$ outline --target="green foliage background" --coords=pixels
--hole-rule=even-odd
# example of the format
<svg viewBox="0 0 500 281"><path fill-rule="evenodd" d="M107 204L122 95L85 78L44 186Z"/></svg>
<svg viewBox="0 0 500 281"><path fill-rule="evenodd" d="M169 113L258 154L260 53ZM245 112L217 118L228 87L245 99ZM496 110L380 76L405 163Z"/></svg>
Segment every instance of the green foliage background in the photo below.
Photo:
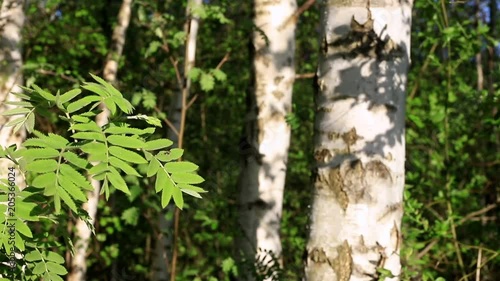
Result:
<svg viewBox="0 0 500 281"><path fill-rule="evenodd" d="M409 76L407 107L407 178L402 256L406 280L465 280L474 278L480 255L481 280L495 280L500 274L500 212L498 206L500 174L499 89L498 79L500 75L498 46L499 28L487 16L491 10L486 8L488 2L479 1L484 21L476 23L474 1L451 3L444 1L415 0L412 31L412 64ZM199 173L206 181L201 185L206 191L202 200L184 199L180 223L179 266L176 280L231 280L243 266L235 262L233 244L238 232L236 199L240 162L238 144L243 130L246 105L245 95L251 90L251 56L248 45L252 28L252 1L210 0L200 14L202 21L198 37L196 68L190 75L195 82L192 93L198 97L188 112L184 158L199 165ZM88 72L101 76L120 1L75 1L47 0L44 6L32 0L27 8L28 21L23 34L25 68L24 73L27 86L38 85L50 93L67 92L89 79ZM164 120L173 96L179 88L171 58L182 64L185 14L185 1L157 1L143 0L134 2L132 17L116 86L135 109L135 114L143 114ZM88 259L88 280L147 280L157 233L156 218L161 208L161 199L154 191L154 182L145 177L123 176L130 194L112 193L108 201L100 200L94 239ZM292 130L282 225L283 263L282 280L300 280L302 273L302 259L308 228L308 214L311 197L310 166L312 162L313 78L296 79L294 87L293 114L288 117ZM296 73L315 73L318 58L319 6L315 5L300 16L297 31ZM38 220L32 229L33 235L67 260L72 229L75 218L64 208L58 218L60 225ZM72 134L56 112L48 110L36 114L35 130L68 137ZM485 86L478 90L476 56L479 52L482 56ZM168 126L164 125L151 134L151 138L164 138ZM217 72L216 67L227 53L230 59ZM138 174L147 174L148 165L137 165ZM144 122L133 120L131 124L144 130ZM46 258L57 264L64 263L60 258ZM38 254L33 254L32 260L39 259Z"/></svg>

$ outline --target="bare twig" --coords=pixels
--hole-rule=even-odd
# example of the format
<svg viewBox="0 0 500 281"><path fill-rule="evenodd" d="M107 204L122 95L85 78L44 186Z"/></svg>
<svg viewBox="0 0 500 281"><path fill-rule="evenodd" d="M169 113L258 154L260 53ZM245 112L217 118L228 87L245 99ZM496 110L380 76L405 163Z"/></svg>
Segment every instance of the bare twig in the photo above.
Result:
<svg viewBox="0 0 500 281"><path fill-rule="evenodd" d="M315 2L315 0L309 0L306 2L291 15L278 29L280 31L281 31L287 27L290 24L297 22L298 18L301 14L312 6Z"/></svg>
<svg viewBox="0 0 500 281"><path fill-rule="evenodd" d="M161 118L169 127L177 136L179 133L178 131L172 123L166 118ZM156 105L155 108L154 108L157 113L162 113L162 112Z"/></svg>
<svg viewBox="0 0 500 281"><path fill-rule="evenodd" d="M38 71L37 69L37 73L45 75L57 76L63 79L74 83L78 83L80 81L72 77L68 76L64 74L59 74L55 72L48 70L43 69L39 69Z"/></svg>
<svg viewBox="0 0 500 281"><path fill-rule="evenodd" d="M306 79L313 78L315 75L315 73L305 73L301 74L297 74L295 75L295 79Z"/></svg>
<svg viewBox="0 0 500 281"><path fill-rule="evenodd" d="M228 61L230 57L230 53L228 52L219 63L216 68L216 69L220 69L226 61Z"/></svg>
<svg viewBox="0 0 500 281"><path fill-rule="evenodd" d="M187 103L187 109L189 109L193 103L194 103L198 96L198 94L197 94L192 97L194 98L190 98L192 99Z"/></svg>

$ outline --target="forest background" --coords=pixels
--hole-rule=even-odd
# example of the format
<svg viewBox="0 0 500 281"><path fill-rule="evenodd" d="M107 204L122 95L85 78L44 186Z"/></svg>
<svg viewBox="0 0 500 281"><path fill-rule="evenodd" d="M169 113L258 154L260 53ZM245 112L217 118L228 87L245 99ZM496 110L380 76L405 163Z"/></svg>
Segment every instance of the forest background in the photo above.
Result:
<svg viewBox="0 0 500 281"><path fill-rule="evenodd" d="M419 0L413 6L411 64L407 97L406 144L406 183L404 196L403 243L401 255L406 280L476 280L478 269L482 280L495 280L500 274L500 211L498 207L500 192L499 49L498 4L496 0L455 1ZM199 165L198 173L205 178L203 199L186 198L179 219L176 280L232 280L242 266L234 257L235 236L241 235L237 221L237 185L241 163L240 142L245 122L246 96L252 83L251 68L252 1L207 0L198 12L201 19L197 37L196 60L191 95L194 99L186 114L184 144L184 158ZM91 79L89 73L101 76L112 43L113 31L122 2L117 0L97 1L26 1L24 8L26 18L22 33L22 49L24 86L35 84L52 93L65 92ZM133 1L130 20L115 85L140 113L154 116L163 121L163 128L156 131L162 138L167 136L169 107L179 88L176 66L185 63L184 26L187 20L185 1L144 1ZM311 165L313 158L314 91L313 78L318 65L319 35L319 5L312 5L300 15L296 28L295 81L293 88L293 113L287 117L292 133L288 162L281 229L283 249L283 267L280 272L281 280L300 280L303 270L303 255L308 233L308 216L311 203ZM126 176L133 196L115 192L108 201L99 200L94 238L89 246L87 261L87 280L149 280L158 228L156 220L161 208L160 199L153 191L143 191L138 187L146 183L133 176ZM65 227L39 223L33 232L50 234L45 238L58 243L56 249L69 262L69 245L60 235L72 237L76 221L68 215ZM36 129L46 133L68 135L67 129L58 116L49 114L37 117Z"/></svg>

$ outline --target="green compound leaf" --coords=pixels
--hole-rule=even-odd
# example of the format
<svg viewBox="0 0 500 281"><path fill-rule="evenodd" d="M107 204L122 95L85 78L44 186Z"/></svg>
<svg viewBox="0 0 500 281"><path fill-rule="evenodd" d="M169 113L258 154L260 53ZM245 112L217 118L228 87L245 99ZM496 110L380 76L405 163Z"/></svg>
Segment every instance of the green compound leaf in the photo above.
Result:
<svg viewBox="0 0 500 281"><path fill-rule="evenodd" d="M156 174L158 171L160 167L160 163L156 158L152 158L149 163L148 165L147 172L147 177L150 177Z"/></svg>
<svg viewBox="0 0 500 281"><path fill-rule="evenodd" d="M92 186L85 177L68 164L61 164L60 168L60 172L64 175L68 177L69 180L78 186L87 190L93 190Z"/></svg>
<svg viewBox="0 0 500 281"><path fill-rule="evenodd" d="M31 262L39 260L43 259L42 258L42 256L38 250L34 250L25 255L24 259L27 261Z"/></svg>
<svg viewBox="0 0 500 281"><path fill-rule="evenodd" d="M114 146L110 146L109 148L109 152L114 156L123 160L131 163L142 164L148 163L142 156L137 153L120 147Z"/></svg>
<svg viewBox="0 0 500 281"><path fill-rule="evenodd" d="M152 133L150 131L145 129L141 129L126 127L118 127L114 126L116 127L111 127L105 130L105 133L110 134L126 134L141 135L148 134Z"/></svg>
<svg viewBox="0 0 500 281"><path fill-rule="evenodd" d="M58 102L61 104L68 102L80 94L83 91L80 89L73 89L65 93L59 97Z"/></svg>
<svg viewBox="0 0 500 281"><path fill-rule="evenodd" d="M180 209L182 209L184 204L184 202L181 190L177 187L175 187L171 190L173 190L173 193L172 193L174 200L175 205Z"/></svg>
<svg viewBox="0 0 500 281"><path fill-rule="evenodd" d="M165 164L165 168L169 173L184 172L193 172L197 170L198 168L199 167L195 164L190 162L182 161L180 162L170 162Z"/></svg>
<svg viewBox="0 0 500 281"><path fill-rule="evenodd" d="M196 184L198 184L204 182L204 179L200 176L196 174L190 173L185 173L179 172L181 173L176 173L172 174L172 179L177 183Z"/></svg>
<svg viewBox="0 0 500 281"><path fill-rule="evenodd" d="M42 148L38 149L28 149L20 151L19 155L23 157L26 157L35 160L35 159L46 158L51 158L59 156L59 151L55 149L51 148Z"/></svg>
<svg viewBox="0 0 500 281"><path fill-rule="evenodd" d="M53 172L48 172L50 173L41 174L35 177L31 184L32 186L40 188L44 188L55 185L57 181L56 174Z"/></svg>
<svg viewBox="0 0 500 281"><path fill-rule="evenodd" d="M39 160L32 162L28 163L26 167L27 171L34 172L43 173L55 171L58 167L58 165L57 161L52 159L47 159L49 160Z"/></svg>
<svg viewBox="0 0 500 281"><path fill-rule="evenodd" d="M111 184L117 189L123 192L128 195L130 195L130 191L126 183L118 171L113 167L109 167L109 171L106 175Z"/></svg>
<svg viewBox="0 0 500 281"><path fill-rule="evenodd" d="M57 253L53 252L48 252L44 253L44 258L49 261L56 262L54 263L62 264L66 261L65 260L62 256Z"/></svg>
<svg viewBox="0 0 500 281"><path fill-rule="evenodd" d="M184 150L182 149L176 148L174 148L169 151L160 151L156 156L157 159L163 162L167 162L179 159L181 157L182 157Z"/></svg>
<svg viewBox="0 0 500 281"><path fill-rule="evenodd" d="M143 148L145 144L142 140L133 137L120 135L111 135L107 137L107 139L109 143L123 147L132 148Z"/></svg>
<svg viewBox="0 0 500 281"><path fill-rule="evenodd" d="M145 143L144 149L149 151L154 150L170 147L173 143L171 140L167 139L159 139L155 140L149 141Z"/></svg>
<svg viewBox="0 0 500 281"><path fill-rule="evenodd" d="M95 140L105 142L103 141L107 141L102 133L94 132L79 132L72 135L73 138L78 139Z"/></svg>
<svg viewBox="0 0 500 281"><path fill-rule="evenodd" d="M63 157L70 163L74 165L79 168L86 169L89 163L86 159L80 157L74 153L69 151L67 151L63 153Z"/></svg>
<svg viewBox="0 0 500 281"><path fill-rule="evenodd" d="M94 102L100 101L102 99L98 96L88 96L69 104L67 108L68 113L72 113L81 109L91 103Z"/></svg>
<svg viewBox="0 0 500 281"><path fill-rule="evenodd" d="M48 261L46 264L48 271L59 275L64 275L68 273L66 269L64 267L59 264L52 262Z"/></svg>
<svg viewBox="0 0 500 281"><path fill-rule="evenodd" d="M15 224L17 232L22 234L27 237L32 238L33 236L33 235L30 229L27 224L23 221L19 219L17 219Z"/></svg>
<svg viewBox="0 0 500 281"><path fill-rule="evenodd" d="M7 110L1 113L0 114L0 115L7 116L20 115L24 115L31 112L32 109L26 108L15 108L13 109Z"/></svg>
<svg viewBox="0 0 500 281"><path fill-rule="evenodd" d="M74 201L73 200L63 187L59 186L57 188L57 192L58 196L62 199L69 208L76 213L77 213L77 207ZM56 198L56 196L53 197Z"/></svg>
<svg viewBox="0 0 500 281"><path fill-rule="evenodd" d="M109 162L111 165L120 169L124 172L129 175L133 175L138 177L142 177L133 167L118 158L112 156L109 158Z"/></svg>
<svg viewBox="0 0 500 281"><path fill-rule="evenodd" d="M69 128L69 130L82 131L90 131L99 133L103 134L100 132L102 131L100 127L93 121L89 121L88 123L84 123L74 124Z"/></svg>

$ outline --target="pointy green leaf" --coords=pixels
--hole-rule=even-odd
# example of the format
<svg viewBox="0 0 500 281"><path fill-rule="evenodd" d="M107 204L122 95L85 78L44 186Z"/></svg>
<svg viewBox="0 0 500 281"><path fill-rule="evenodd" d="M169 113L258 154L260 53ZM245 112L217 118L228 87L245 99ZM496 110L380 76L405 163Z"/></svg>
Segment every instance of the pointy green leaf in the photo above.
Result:
<svg viewBox="0 0 500 281"><path fill-rule="evenodd" d="M114 146L110 146L109 148L109 152L114 156L128 162L139 164L144 164L148 162L141 156L137 153L120 147Z"/></svg>
<svg viewBox="0 0 500 281"><path fill-rule="evenodd" d="M106 154L107 152L107 148L105 144L100 142L91 142L81 146L81 150L86 153L90 155L97 154Z"/></svg>
<svg viewBox="0 0 500 281"><path fill-rule="evenodd" d="M25 118L24 117L20 117L22 118L13 119L6 123L5 126L8 127L16 125L23 122L24 120L25 122Z"/></svg>
<svg viewBox="0 0 500 281"><path fill-rule="evenodd" d="M180 173L176 173L172 174L172 179L177 183L197 184L204 182L204 179L200 176L196 174L190 173L186 173L178 172Z"/></svg>
<svg viewBox="0 0 500 281"><path fill-rule="evenodd" d="M124 172L129 175L133 175L138 177L142 177L133 167L118 158L112 156L109 158L109 162L111 165L120 169Z"/></svg>
<svg viewBox="0 0 500 281"><path fill-rule="evenodd" d="M112 100L110 97L108 97L103 100L103 101L107 108L108 108L112 115L115 115L116 113L116 105Z"/></svg>
<svg viewBox="0 0 500 281"><path fill-rule="evenodd" d="M0 115L7 116L20 115L24 115L31 112L32 110L33 109L25 108L13 108L15 109L10 109L0 113Z"/></svg>
<svg viewBox="0 0 500 281"><path fill-rule="evenodd" d="M81 89L73 89L65 93L59 97L59 102L62 104L68 102L77 96L82 92Z"/></svg>
<svg viewBox="0 0 500 281"><path fill-rule="evenodd" d="M115 188L123 192L128 195L130 195L130 192L126 183L122 177L117 170L113 167L109 167L110 172L106 174L108 179Z"/></svg>
<svg viewBox="0 0 500 281"><path fill-rule="evenodd" d="M91 121L87 123L85 123L73 124L69 129L69 130L82 131L86 131L99 132L99 134L102 130L101 129L95 122Z"/></svg>
<svg viewBox="0 0 500 281"><path fill-rule="evenodd" d="M28 133L29 133L33 132L35 125L35 114L33 113L31 113L26 116L26 120L25 127Z"/></svg>
<svg viewBox="0 0 500 281"><path fill-rule="evenodd" d="M71 197L75 199L83 202L87 202L87 198L80 188L77 187L67 175L63 175L59 177L60 185L63 188L71 195Z"/></svg>
<svg viewBox="0 0 500 281"><path fill-rule="evenodd" d="M31 184L32 186L40 188L45 188L52 185L55 185L57 182L56 174L54 172L51 172L47 173L41 174L35 177Z"/></svg>
<svg viewBox="0 0 500 281"><path fill-rule="evenodd" d="M202 198L202 196L197 192L187 189L181 189L181 191L191 196L198 198Z"/></svg>
<svg viewBox="0 0 500 281"><path fill-rule="evenodd" d="M174 143L171 140L167 139L156 139L158 140L154 140L146 142L144 148L146 150L156 150L169 147Z"/></svg>
<svg viewBox="0 0 500 281"><path fill-rule="evenodd" d="M101 100L99 96L88 96L83 98L69 104L67 108L68 113L71 113L79 110L91 103L94 102Z"/></svg>
<svg viewBox="0 0 500 281"><path fill-rule="evenodd" d="M53 252L47 252L43 254L45 255L44 256L45 260L52 261L59 264L63 264L65 261L65 259L57 253Z"/></svg>
<svg viewBox="0 0 500 281"><path fill-rule="evenodd" d="M127 134L142 135L147 133L149 133L144 130L135 128L125 127L120 127L114 126L116 127L110 127L104 131L106 132L104 133L113 134Z"/></svg>
<svg viewBox="0 0 500 281"><path fill-rule="evenodd" d="M50 159L46 159L48 160L39 160L28 163L26 167L27 171L41 173L51 172L56 170L58 168L58 164L56 160Z"/></svg>
<svg viewBox="0 0 500 281"><path fill-rule="evenodd" d="M155 187L155 191L158 192L162 190L171 189L174 187L172 182L166 172L162 169L160 169L156 175Z"/></svg>
<svg viewBox="0 0 500 281"><path fill-rule="evenodd" d="M56 100L55 96L44 90L37 86L38 85L33 84L32 87L32 88L36 90L37 93L41 95L41 96L47 100L52 102Z"/></svg>
<svg viewBox="0 0 500 281"><path fill-rule="evenodd" d="M74 153L70 151L67 151L63 153L63 157L70 163L74 165L79 168L85 169L89 163L88 162L86 159L80 157Z"/></svg>
<svg viewBox="0 0 500 281"><path fill-rule="evenodd" d="M25 255L24 259L27 261L31 262L39 260L43 259L42 258L42 256L38 250L34 250L29 253Z"/></svg>
<svg viewBox="0 0 500 281"><path fill-rule="evenodd" d="M59 151L55 149L51 148L33 148L31 149L24 149L20 151L19 155L23 157L26 157L31 159L48 158L58 157L59 155Z"/></svg>
<svg viewBox="0 0 500 281"><path fill-rule="evenodd" d="M61 199L59 195L59 193L56 193L57 189L57 187L54 187L54 201L55 213L58 214L60 213L61 207ZM47 192L47 188L43 194L49 196L45 192Z"/></svg>
<svg viewBox="0 0 500 281"><path fill-rule="evenodd" d="M66 269L64 267L59 264L58 264L55 263L50 261L46 263L47 268L49 272L54 273L58 275L64 275L68 273Z"/></svg>
<svg viewBox="0 0 500 281"><path fill-rule="evenodd" d="M197 170L198 168L199 167L195 164L190 162L182 161L180 162L170 162L165 164L165 168L169 173L184 172L192 172Z"/></svg>
<svg viewBox="0 0 500 281"><path fill-rule="evenodd" d="M119 107L121 111L127 114L131 114L133 112L133 108L134 108L130 102L126 99L121 97L115 96L110 98L112 99L111 100Z"/></svg>
<svg viewBox="0 0 500 281"><path fill-rule="evenodd" d="M84 189L89 190L93 190L92 186L83 175L76 171L74 168L67 164L61 164L60 168L60 172L64 175L68 177L69 180L78 186Z"/></svg>
<svg viewBox="0 0 500 281"><path fill-rule="evenodd" d="M111 135L107 137L107 139L109 143L123 147L132 148L140 148L144 147L144 143L142 140L128 136L118 135Z"/></svg>
<svg viewBox="0 0 500 281"><path fill-rule="evenodd" d="M72 137L76 139L96 140L99 141L105 142L106 140L103 134L102 133L94 132L78 132L72 135Z"/></svg>
<svg viewBox="0 0 500 281"><path fill-rule="evenodd" d="M156 174L158 171L160 167L160 164L156 158L152 158L149 163L148 166L147 173L147 177L150 177Z"/></svg>
<svg viewBox="0 0 500 281"><path fill-rule="evenodd" d="M122 94L115 88L109 83L107 82L103 79L95 75L91 74L90 74L94 80L95 80L105 87L108 92L114 96L122 97Z"/></svg>
<svg viewBox="0 0 500 281"><path fill-rule="evenodd" d="M173 189L173 193L172 193L174 200L175 205L180 209L182 209L184 204L184 202L181 190L179 188L175 187Z"/></svg>
<svg viewBox="0 0 500 281"><path fill-rule="evenodd" d="M183 154L184 150L183 149L175 148L174 148L169 151L160 151L156 156L156 158L163 162L167 162L179 159Z"/></svg>
<svg viewBox="0 0 500 281"><path fill-rule="evenodd" d="M69 195L63 187L59 186L57 188L57 193L64 202L70 209L76 213L77 213L77 207L74 201Z"/></svg>
<svg viewBox="0 0 500 281"><path fill-rule="evenodd" d="M33 106L30 102L24 101L8 101L4 102L4 104L11 105L19 107L25 107L32 108Z"/></svg>
<svg viewBox="0 0 500 281"><path fill-rule="evenodd" d="M95 176L109 171L108 166L108 164L103 162L104 163L100 163L88 170L88 173L93 176L93 178L97 179Z"/></svg>
<svg viewBox="0 0 500 281"><path fill-rule="evenodd" d="M199 187L192 185L183 183L179 183L178 186L180 188L183 190L189 190L193 191L197 193L206 193L207 191Z"/></svg>
<svg viewBox="0 0 500 281"><path fill-rule="evenodd" d="M26 223L19 219L17 219L15 224L16 226L16 231L24 235L24 236L32 238L33 237L32 233L30 229Z"/></svg>

